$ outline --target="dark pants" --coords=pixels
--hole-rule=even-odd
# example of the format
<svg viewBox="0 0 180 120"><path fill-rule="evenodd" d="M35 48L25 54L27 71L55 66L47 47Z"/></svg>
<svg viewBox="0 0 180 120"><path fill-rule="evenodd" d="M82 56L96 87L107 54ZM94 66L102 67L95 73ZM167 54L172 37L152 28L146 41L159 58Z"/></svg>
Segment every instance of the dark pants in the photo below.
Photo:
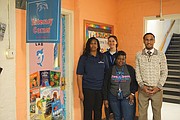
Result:
<svg viewBox="0 0 180 120"><path fill-rule="evenodd" d="M94 111L94 120L101 120L102 112L102 91L100 90L84 89L83 88L84 99L83 103L84 107L84 120L92 120L92 111Z"/></svg>
<svg viewBox="0 0 180 120"><path fill-rule="evenodd" d="M106 120L109 120L111 112L112 113L113 113L111 108L110 105L110 103L108 108L104 107L105 110Z"/></svg>

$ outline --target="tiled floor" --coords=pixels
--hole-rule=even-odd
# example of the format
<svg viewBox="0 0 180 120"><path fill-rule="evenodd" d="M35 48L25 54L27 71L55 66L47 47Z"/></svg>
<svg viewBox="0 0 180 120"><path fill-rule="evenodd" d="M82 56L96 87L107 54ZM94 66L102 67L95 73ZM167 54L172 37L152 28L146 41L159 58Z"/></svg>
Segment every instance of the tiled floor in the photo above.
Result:
<svg viewBox="0 0 180 120"><path fill-rule="evenodd" d="M163 102L162 109L162 120L180 120L180 104L175 104L171 103ZM151 107L148 108L148 120L154 120L152 118L153 116ZM149 106L152 104L150 102ZM104 118L103 120L105 120ZM113 120L112 118L111 120ZM135 120L137 120L136 118Z"/></svg>
<svg viewBox="0 0 180 120"><path fill-rule="evenodd" d="M162 120L180 120L180 104L175 104L164 102L163 101L162 110ZM148 113L148 120L152 120L152 115L153 117L151 106L150 108L149 106ZM148 105L150 106L150 104Z"/></svg>

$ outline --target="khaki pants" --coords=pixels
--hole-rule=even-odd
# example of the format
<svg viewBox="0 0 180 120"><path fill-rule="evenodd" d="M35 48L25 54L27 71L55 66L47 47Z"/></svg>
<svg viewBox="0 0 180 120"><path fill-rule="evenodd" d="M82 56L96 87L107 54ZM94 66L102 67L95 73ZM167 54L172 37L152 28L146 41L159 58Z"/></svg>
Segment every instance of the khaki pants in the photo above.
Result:
<svg viewBox="0 0 180 120"><path fill-rule="evenodd" d="M139 120L145 120L149 119L147 117L147 111L149 104L149 100L151 100L152 109L153 115L153 120L161 120L161 112L162 102L163 96L163 92L162 90L153 95L149 95L147 94L143 91L139 89L138 99L139 105L138 104L139 110Z"/></svg>

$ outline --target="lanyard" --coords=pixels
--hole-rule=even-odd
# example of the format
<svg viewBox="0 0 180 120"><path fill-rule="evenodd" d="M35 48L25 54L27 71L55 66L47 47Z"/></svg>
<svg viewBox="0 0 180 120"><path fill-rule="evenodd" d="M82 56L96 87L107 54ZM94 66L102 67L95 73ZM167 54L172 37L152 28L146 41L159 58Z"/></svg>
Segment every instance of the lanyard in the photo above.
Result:
<svg viewBox="0 0 180 120"><path fill-rule="evenodd" d="M109 56L111 65L113 65L115 60L116 59L112 56L114 55L111 55Z"/></svg>
<svg viewBox="0 0 180 120"><path fill-rule="evenodd" d="M121 71L119 71L117 67L115 67L116 69L116 74L117 74L119 78L118 82L119 80L118 84L119 82L118 87L119 85L119 90L121 90L120 83L122 79L122 75L124 74L124 66L123 64Z"/></svg>

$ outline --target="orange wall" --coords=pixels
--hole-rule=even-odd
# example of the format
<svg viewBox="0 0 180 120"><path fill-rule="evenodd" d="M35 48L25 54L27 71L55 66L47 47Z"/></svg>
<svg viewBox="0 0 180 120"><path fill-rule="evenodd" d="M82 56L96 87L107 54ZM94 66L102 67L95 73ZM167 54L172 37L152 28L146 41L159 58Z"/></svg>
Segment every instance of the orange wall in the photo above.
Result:
<svg viewBox="0 0 180 120"><path fill-rule="evenodd" d="M118 28L117 26L118 31L119 45L120 49L124 50L127 54L127 63L131 64L131 65L135 66L135 58L136 52L142 49L143 48L143 44L142 37L144 33L144 17L155 16L160 14L160 0L119 0L118 5ZM180 0L162 0L162 11L163 15L178 14L180 14L180 3L179 5ZM138 106L136 109L137 113L136 113L138 116Z"/></svg>
<svg viewBox="0 0 180 120"><path fill-rule="evenodd" d="M135 65L135 53L143 48L142 37L144 33L144 17L160 15L160 0L119 0L118 7L118 37L120 41L120 48L126 51L127 53L127 62L131 64L131 65ZM162 4L163 8L162 11L163 15L176 14L180 14L180 0L161 0L163 1Z"/></svg>
<svg viewBox="0 0 180 120"><path fill-rule="evenodd" d="M61 0L61 4L62 8L63 8L74 11L74 4L75 0Z"/></svg>
<svg viewBox="0 0 180 120"><path fill-rule="evenodd" d="M83 37L83 21L85 20L89 20L107 24L114 25L115 29L114 28L114 33L117 34L117 9L117 1L119 0L75 0L75 9L74 14L75 26L75 34L74 32L75 37L74 48L75 48L74 53L75 58L74 65L75 63L74 70L74 104L74 120L81 120L81 111L80 102L78 96L78 92L76 80L76 75L75 75L77 64L79 57L82 53L83 49L84 38Z"/></svg>
<svg viewBox="0 0 180 120"><path fill-rule="evenodd" d="M26 16L25 11L23 10L16 9L16 96L17 94L16 103L16 112L17 120L26 120L27 116L27 90L26 85L27 87L26 80L26 45Z"/></svg>
<svg viewBox="0 0 180 120"><path fill-rule="evenodd" d="M160 7L159 0L62 0L62 8L74 11L74 70L74 103L75 101L74 108L74 120L81 120L80 103L78 97L78 91L76 81L76 77L75 73L79 57L82 53L84 41L83 36L83 19L104 23L114 25L114 33L118 36L120 45L119 48L125 50L127 53L127 62L134 65L134 61L135 53L143 47L142 40L144 22L143 20L145 16L152 16L159 15ZM17 35L16 40L17 40L16 49L17 50L16 55L16 65L17 63L16 70L16 80L17 78L16 84L17 102L16 100L17 108L16 106L17 112L17 120L26 120L27 116L27 102L26 73L26 55L25 32L25 22L26 24L25 17L25 11L16 9L16 24L17 28L16 31ZM180 14L180 7L179 0L163 0L163 14Z"/></svg>

